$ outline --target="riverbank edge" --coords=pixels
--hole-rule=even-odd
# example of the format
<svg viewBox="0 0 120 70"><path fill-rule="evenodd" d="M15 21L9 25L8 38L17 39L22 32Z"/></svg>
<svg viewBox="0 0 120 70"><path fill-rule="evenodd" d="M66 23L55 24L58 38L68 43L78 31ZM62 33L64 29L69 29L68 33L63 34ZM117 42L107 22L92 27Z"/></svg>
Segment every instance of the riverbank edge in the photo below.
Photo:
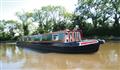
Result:
<svg viewBox="0 0 120 70"><path fill-rule="evenodd" d="M102 39L106 41L120 41L120 37L99 37L95 36L97 37L87 37L84 39Z"/></svg>
<svg viewBox="0 0 120 70"><path fill-rule="evenodd" d="M0 41L0 44L16 44L17 41L10 40L8 41Z"/></svg>

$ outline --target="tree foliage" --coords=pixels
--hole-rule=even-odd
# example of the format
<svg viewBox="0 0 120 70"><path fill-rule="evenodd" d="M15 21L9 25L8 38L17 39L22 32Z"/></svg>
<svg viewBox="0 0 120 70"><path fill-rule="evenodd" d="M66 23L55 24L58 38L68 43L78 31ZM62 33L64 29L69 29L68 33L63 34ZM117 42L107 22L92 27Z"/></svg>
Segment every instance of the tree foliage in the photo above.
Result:
<svg viewBox="0 0 120 70"><path fill-rule="evenodd" d="M35 10L33 14L33 19L34 21L39 23L39 25L38 30L37 28L38 33L43 33L50 32L54 31L63 30L68 27L68 24L71 23L71 21L70 23L71 17L70 18L71 14L66 11L65 8L64 8L60 6L49 6L51 5L43 7L39 10Z"/></svg>
<svg viewBox="0 0 120 70"><path fill-rule="evenodd" d="M120 25L119 21L120 23L119 16L120 16L119 11L118 9L120 8L119 4L120 6L120 4L119 0L78 0L77 9L76 7L75 14L74 19L73 19L75 24L79 25L80 28L83 29L86 36L91 35L104 36L106 35L110 36L111 35L120 36L120 33L116 33L119 32L120 32L119 29L120 31ZM93 19L92 20L91 26L88 22L85 21L89 19ZM113 29L116 32L112 32ZM89 27L86 26L90 25L89 26ZM113 27L110 27L111 26Z"/></svg>
<svg viewBox="0 0 120 70"><path fill-rule="evenodd" d="M26 12L22 11L24 12L17 12L16 14L19 19L20 21L21 19L21 28L20 29L22 33L20 34L23 35L28 35L29 33L29 28L28 27L30 26L28 25L32 23L28 21L30 20L28 19L31 19L32 15L32 13Z"/></svg>
<svg viewBox="0 0 120 70"><path fill-rule="evenodd" d="M21 12L17 12L16 15L17 16L19 20L18 21L12 20L0 20L0 40L15 40L20 36L35 34L39 34L57 31L67 29L75 29L73 28L77 25L82 29L84 34L86 37L91 36L116 36L120 37L120 0L78 0L78 2L75 9L74 13L69 13L64 7L60 6L55 6L47 5L49 6L44 6L40 9L36 9L31 12L27 12L23 11ZM33 26L36 29L32 30Z"/></svg>
<svg viewBox="0 0 120 70"><path fill-rule="evenodd" d="M17 36L15 36L16 32L15 32L17 29L18 28L21 26L18 26L18 22L13 20L6 20L8 21L2 20L0 23L0 27L1 25L0 30L0 40L16 40L17 38Z"/></svg>

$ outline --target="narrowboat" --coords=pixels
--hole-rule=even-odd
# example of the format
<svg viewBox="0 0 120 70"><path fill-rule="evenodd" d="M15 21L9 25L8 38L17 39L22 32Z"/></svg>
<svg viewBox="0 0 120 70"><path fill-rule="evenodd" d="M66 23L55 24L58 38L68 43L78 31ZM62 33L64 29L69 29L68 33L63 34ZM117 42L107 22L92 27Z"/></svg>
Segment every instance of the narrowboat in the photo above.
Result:
<svg viewBox="0 0 120 70"><path fill-rule="evenodd" d="M49 33L34 35L30 36L26 36L22 37L20 41L17 41L17 45L18 47L29 48L36 49L41 51L45 50L51 52L49 51L54 52L59 52L74 53L89 53L96 52L99 48L101 43L102 44L106 41L102 40L92 39L87 39L83 40L83 38L82 31L80 30L71 30L67 29L65 30L54 32Z"/></svg>

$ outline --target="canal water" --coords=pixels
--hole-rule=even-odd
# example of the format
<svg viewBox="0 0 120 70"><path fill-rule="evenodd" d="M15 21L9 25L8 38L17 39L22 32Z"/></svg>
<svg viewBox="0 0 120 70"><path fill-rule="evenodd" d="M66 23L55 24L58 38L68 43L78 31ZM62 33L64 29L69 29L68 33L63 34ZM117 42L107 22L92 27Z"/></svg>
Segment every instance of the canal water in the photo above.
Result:
<svg viewBox="0 0 120 70"><path fill-rule="evenodd" d="M99 48L98 52L91 54L72 54L56 53L42 53L34 50L19 48L14 44L0 44L0 70L120 70L120 42L106 42L105 44L101 45L100 50Z"/></svg>

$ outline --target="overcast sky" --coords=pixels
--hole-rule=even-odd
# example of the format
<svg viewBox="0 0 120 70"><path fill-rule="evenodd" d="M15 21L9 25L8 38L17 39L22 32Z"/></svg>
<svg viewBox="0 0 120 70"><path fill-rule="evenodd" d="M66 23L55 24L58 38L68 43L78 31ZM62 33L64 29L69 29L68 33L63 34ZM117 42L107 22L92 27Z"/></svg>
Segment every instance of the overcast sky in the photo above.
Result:
<svg viewBox="0 0 120 70"><path fill-rule="evenodd" d="M0 0L0 20L5 19L6 20L13 19L17 19L17 16L16 18L15 13L18 11L22 11L22 10L26 11L30 11L36 8L37 9L39 9L43 6L51 5L55 5L56 6L57 5L65 7L67 11L72 12L73 12L75 8L75 4L77 4L77 0Z"/></svg>

